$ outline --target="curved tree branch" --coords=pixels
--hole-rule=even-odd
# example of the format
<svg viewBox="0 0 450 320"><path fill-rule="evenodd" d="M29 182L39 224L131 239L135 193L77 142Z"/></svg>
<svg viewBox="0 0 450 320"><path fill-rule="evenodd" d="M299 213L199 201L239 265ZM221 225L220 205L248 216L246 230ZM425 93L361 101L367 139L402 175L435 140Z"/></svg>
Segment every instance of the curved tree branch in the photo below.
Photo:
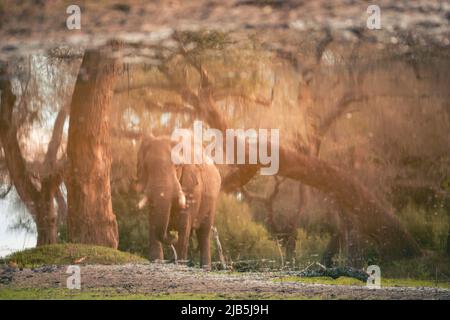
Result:
<svg viewBox="0 0 450 320"><path fill-rule="evenodd" d="M61 146L63 135L64 126L66 119L68 115L68 107L64 106L58 113L54 125L51 139L48 146L46 155L43 163L43 167L45 174L44 176L49 176L51 172L56 172L56 175L63 175L63 170L65 165L57 162L57 157L58 151ZM55 177L59 182L54 182L59 185L62 181L60 176L59 178Z"/></svg>
<svg viewBox="0 0 450 320"><path fill-rule="evenodd" d="M35 205L39 198L39 192L32 183L31 178L26 168L26 163L21 151L17 137L17 129L13 122L13 111L16 101L16 97L12 91L10 80L7 71L7 64L0 66L0 87L1 93L0 116L0 139L4 150L5 160L11 179L17 192L29 210L31 214L36 215L36 209Z"/></svg>
<svg viewBox="0 0 450 320"><path fill-rule="evenodd" d="M20 148L17 136L17 128L14 123L13 112L16 102L16 98L13 92L6 65L0 65L0 87L1 93L0 116L0 139L4 150L5 160L12 183L19 196L24 203L36 222L38 233L37 245L40 245L52 243L56 243L56 221L53 202L55 189L58 187L62 180L62 175L59 170L40 179L40 186L39 190L33 183L32 176L27 169L27 165ZM49 157L53 157L51 150ZM56 160L53 164L57 167ZM56 136L54 140L59 140Z"/></svg>

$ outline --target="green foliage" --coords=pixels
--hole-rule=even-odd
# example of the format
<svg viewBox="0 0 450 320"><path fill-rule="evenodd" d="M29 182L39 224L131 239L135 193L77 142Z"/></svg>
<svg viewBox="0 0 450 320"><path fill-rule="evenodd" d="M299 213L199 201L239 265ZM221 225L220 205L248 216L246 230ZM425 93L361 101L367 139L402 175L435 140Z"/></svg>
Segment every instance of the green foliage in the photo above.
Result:
<svg viewBox="0 0 450 320"><path fill-rule="evenodd" d="M221 50L228 44L231 43L231 39L230 39L228 34L226 33L215 30L204 30L202 31L187 31L178 33L177 37L183 45L188 45L192 44L195 45L195 49L200 50L214 49Z"/></svg>
<svg viewBox="0 0 450 320"><path fill-rule="evenodd" d="M423 256L413 259L407 259L395 261L384 262L379 265L382 271L382 276L386 276L392 278L410 278L423 280L446 281L450 280L450 258L444 254L430 251L426 251Z"/></svg>
<svg viewBox="0 0 450 320"><path fill-rule="evenodd" d="M139 210L137 207L138 199L136 194L130 193L115 193L112 198L113 204L113 209L117 219L119 231L119 250L127 252L131 252L146 257L148 253L148 215L146 210Z"/></svg>
<svg viewBox="0 0 450 320"><path fill-rule="evenodd" d="M24 289L4 289L0 291L0 300L234 300L256 300L260 299L264 300L271 299L277 300L284 299L295 300L312 299L309 297L298 295L293 295L265 293L245 293L241 294L215 293L172 293L168 292L160 293L131 293L128 291L120 291L114 288L98 288L86 290L71 290L59 288L41 289L36 289L26 288ZM316 299L321 297L312 297Z"/></svg>
<svg viewBox="0 0 450 320"><path fill-rule="evenodd" d="M224 252L224 255L233 260L246 259L256 259L267 258L278 259L279 255L278 250L275 243L269 239L269 234L262 225L253 221L250 210L247 204L239 201L232 195L228 195L222 194L219 200L217 211L215 226L217 227Z"/></svg>
<svg viewBox="0 0 450 320"><path fill-rule="evenodd" d="M222 194L219 199L215 222L223 249L225 257L233 261L249 259L270 259L279 262L280 256L276 243L263 225L253 219L249 206L244 202L237 200L235 196ZM148 216L146 210L138 210L136 206L139 200L136 194L130 193L114 193L113 198L113 208L116 215L119 227L119 250L134 253L146 257L148 253ZM325 249L329 239L329 234L310 233L299 228L297 246L297 259L306 263L319 260L321 254ZM190 259L197 262L198 246L195 236L193 235L190 250ZM217 261L217 253L214 239L211 239L213 261ZM172 252L165 247L165 256L172 257Z"/></svg>
<svg viewBox="0 0 450 320"><path fill-rule="evenodd" d="M170 293L138 293L120 292L112 288L107 288L91 289L88 291L81 291L56 288L46 289L30 289L8 289L0 291L0 300L206 300L219 299L216 294L174 293L168 294Z"/></svg>
<svg viewBox="0 0 450 320"><path fill-rule="evenodd" d="M240 202L234 197L230 195L222 195L219 200L215 223L219 233L219 237L226 257L234 261L240 259L259 259L264 258L279 259L279 255L274 241L269 239L269 235L262 225L253 221L249 208L246 203ZM119 227L119 249L123 251L130 252L144 256L147 256L148 250L148 216L146 210L139 210L135 207L138 201L137 195L130 193L116 193L113 197L113 208L116 215ZM198 252L195 235L191 242L190 255L190 259L196 261ZM212 239L212 255L214 261L217 256L215 242ZM171 257L171 251L165 248L165 256Z"/></svg>
<svg viewBox="0 0 450 320"><path fill-rule="evenodd" d="M303 229L298 229L297 233L297 237L296 258L301 262L310 263L314 261L319 261L321 256L325 250L331 237L327 234L321 233L317 233L309 232Z"/></svg>
<svg viewBox="0 0 450 320"><path fill-rule="evenodd" d="M439 207L427 209L416 205L412 203L410 203L402 209L399 213L400 218L408 230L418 242L422 248L439 251L445 251L449 227L448 213L444 209Z"/></svg>
<svg viewBox="0 0 450 320"><path fill-rule="evenodd" d="M328 277L304 277L290 276L288 277L279 278L274 280L276 282L297 282L309 284L317 284L340 285L363 286L367 284L361 281L354 278L345 277L341 277L337 279L333 279ZM391 279L382 277L381 284L382 287L429 287L450 288L450 284L445 282L436 282L428 280L402 279Z"/></svg>
<svg viewBox="0 0 450 320"><path fill-rule="evenodd" d="M13 253L5 258L5 262L16 262L19 267L31 268L46 265L64 265L73 264L77 260L84 258L82 262L84 264L116 264L139 263L144 263L147 261L141 257L105 247L79 244L56 244L52 245L42 246Z"/></svg>

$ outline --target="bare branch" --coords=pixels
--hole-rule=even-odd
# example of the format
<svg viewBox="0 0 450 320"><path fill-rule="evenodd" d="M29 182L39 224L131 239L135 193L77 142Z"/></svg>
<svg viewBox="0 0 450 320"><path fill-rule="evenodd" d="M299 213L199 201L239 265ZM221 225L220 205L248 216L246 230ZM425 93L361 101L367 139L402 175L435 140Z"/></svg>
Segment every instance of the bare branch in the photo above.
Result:
<svg viewBox="0 0 450 320"><path fill-rule="evenodd" d="M61 145L63 134L64 126L66 119L68 115L68 106L63 106L59 112L57 116L55 121L51 139L48 146L47 151L44 162L44 167L49 168L54 168L56 164L58 151Z"/></svg>
<svg viewBox="0 0 450 320"><path fill-rule="evenodd" d="M257 201L265 203L267 199L266 197L260 195L250 191L244 186L243 185L240 189L241 192L244 196L247 199L251 202Z"/></svg>
<svg viewBox="0 0 450 320"><path fill-rule="evenodd" d="M16 100L16 97L12 91L10 80L7 74L6 66L0 66L0 87L1 93L0 116L0 138L3 147L5 159L10 176L16 190L32 214L36 214L34 205L37 201L39 196L38 190L34 187L29 174L26 168L26 163L21 151L17 137L17 129L13 122L13 111Z"/></svg>
<svg viewBox="0 0 450 320"><path fill-rule="evenodd" d="M355 93L351 91L346 93L340 98L336 104L331 110L335 110L330 114L323 120L318 129L318 136L323 137L336 120L342 116L349 109L347 109L352 103L366 101L368 97L364 95L355 94Z"/></svg>
<svg viewBox="0 0 450 320"><path fill-rule="evenodd" d="M273 207L272 206L273 202L277 195L278 195L280 186L286 179L287 178L282 177L274 176L274 185L273 189L268 196L262 196L253 192L249 191L244 185L240 189L243 195L250 201L258 201L263 203L267 206Z"/></svg>
<svg viewBox="0 0 450 320"><path fill-rule="evenodd" d="M132 86L120 86L116 88L115 87L114 93L116 94L127 93L128 91L132 91L136 90L145 89L157 90L166 91L173 93L177 93L176 89L173 85L169 84L160 83L148 82L143 82L145 83L136 84Z"/></svg>
<svg viewBox="0 0 450 320"><path fill-rule="evenodd" d="M117 138L123 138L135 140L138 140L142 138L143 134L139 132L135 132L122 129L111 128L110 131L111 135Z"/></svg>
<svg viewBox="0 0 450 320"><path fill-rule="evenodd" d="M234 92L228 89L225 89L221 90L214 90L213 95L213 97L215 101L219 101L227 98L228 97L238 98L267 107L271 106L271 100L263 97L258 97L250 96L242 92Z"/></svg>
<svg viewBox="0 0 450 320"><path fill-rule="evenodd" d="M195 114L195 110L193 107L186 104L179 103L175 102L157 103L156 103L152 101L146 101L145 106L147 110L152 111L166 112L177 113L191 114Z"/></svg>
<svg viewBox="0 0 450 320"><path fill-rule="evenodd" d="M201 88L204 88L209 87L212 85L212 81L209 77L207 72L199 62L195 61L195 59L191 56L189 51L186 49L184 45L180 39L179 34L175 33L173 37L174 39L178 41L180 47L180 51L179 53L184 57L186 61L196 69L200 76L201 81L200 82Z"/></svg>

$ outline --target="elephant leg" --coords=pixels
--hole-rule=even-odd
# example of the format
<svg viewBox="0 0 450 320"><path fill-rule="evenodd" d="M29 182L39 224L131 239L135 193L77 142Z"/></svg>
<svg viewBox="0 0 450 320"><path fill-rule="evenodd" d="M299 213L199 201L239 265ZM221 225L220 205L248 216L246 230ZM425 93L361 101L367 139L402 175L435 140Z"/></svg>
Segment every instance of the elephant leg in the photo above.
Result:
<svg viewBox="0 0 450 320"><path fill-rule="evenodd" d="M200 250L200 261L201 267L205 269L210 270L211 266L210 239L211 225L210 223L204 223L197 231L197 233Z"/></svg>
<svg viewBox="0 0 450 320"><path fill-rule="evenodd" d="M188 251L191 229L191 221L189 212L181 212L178 221L178 241L176 245L176 249L178 256L178 260L188 260Z"/></svg>
<svg viewBox="0 0 450 320"><path fill-rule="evenodd" d="M152 261L159 260L163 260L164 258L163 253L162 244L158 237L157 231L155 229L154 231L154 226L150 226L149 235L149 246L150 260Z"/></svg>

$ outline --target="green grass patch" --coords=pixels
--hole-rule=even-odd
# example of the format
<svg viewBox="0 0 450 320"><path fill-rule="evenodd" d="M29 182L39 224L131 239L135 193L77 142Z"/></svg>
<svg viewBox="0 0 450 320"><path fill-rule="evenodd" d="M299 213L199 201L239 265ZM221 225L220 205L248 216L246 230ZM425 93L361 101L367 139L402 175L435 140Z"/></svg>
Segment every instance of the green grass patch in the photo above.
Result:
<svg viewBox="0 0 450 320"><path fill-rule="evenodd" d="M425 251L423 256L417 258L394 261L387 262L380 264L382 275L388 278L400 278L425 280L434 279L448 282L450 279L450 257L449 257L442 253L438 253L430 251Z"/></svg>
<svg viewBox="0 0 450 320"><path fill-rule="evenodd" d="M341 277L337 279L333 279L329 277L302 277L291 276L279 278L274 280L276 282L298 282L308 284L316 284L339 285L364 286L367 284L366 283L356 279L347 277ZM437 282L430 280L404 279L389 279L381 278L381 287L425 287L446 288L450 288L450 283L446 282Z"/></svg>
<svg viewBox="0 0 450 320"><path fill-rule="evenodd" d="M56 288L54 289L30 289L5 289L0 291L0 299L3 300L189 300L209 300L214 298L214 295L210 294L201 294L179 293L172 294L158 293L147 294L139 293L132 293L118 292L114 290L106 288L86 291L84 290L73 290Z"/></svg>
<svg viewBox="0 0 450 320"><path fill-rule="evenodd" d="M19 267L28 268L33 268L45 265L66 265L78 263L81 264L100 264L107 265L114 264L145 263L149 261L139 256L109 248L100 246L87 245L81 244L55 244L51 245L42 246L17 252L10 255L5 258L6 263L15 262Z"/></svg>
<svg viewBox="0 0 450 320"><path fill-rule="evenodd" d="M0 300L276 300L285 299L292 300L321 299L317 297L312 298L299 295L281 295L266 293L257 294L253 293L243 294L230 294L208 293L136 293L122 292L118 291L113 288L103 288L88 290L71 290L59 288L37 289L13 289L8 288L0 290Z"/></svg>

